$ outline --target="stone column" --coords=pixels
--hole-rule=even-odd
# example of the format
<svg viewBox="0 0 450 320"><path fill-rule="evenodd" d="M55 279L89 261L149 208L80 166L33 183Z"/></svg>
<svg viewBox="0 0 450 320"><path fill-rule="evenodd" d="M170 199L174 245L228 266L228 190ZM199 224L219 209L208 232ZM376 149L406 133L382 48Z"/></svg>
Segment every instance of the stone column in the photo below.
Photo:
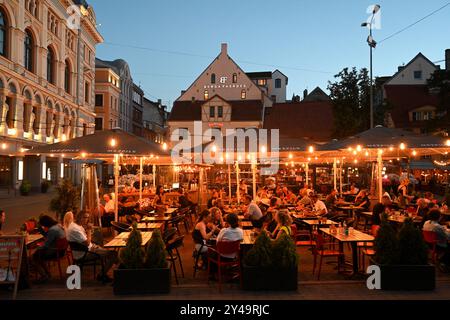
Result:
<svg viewBox="0 0 450 320"><path fill-rule="evenodd" d="M7 127L6 118L9 107L6 103L6 96L3 92L1 95L0 93L0 135L6 135L7 133Z"/></svg>

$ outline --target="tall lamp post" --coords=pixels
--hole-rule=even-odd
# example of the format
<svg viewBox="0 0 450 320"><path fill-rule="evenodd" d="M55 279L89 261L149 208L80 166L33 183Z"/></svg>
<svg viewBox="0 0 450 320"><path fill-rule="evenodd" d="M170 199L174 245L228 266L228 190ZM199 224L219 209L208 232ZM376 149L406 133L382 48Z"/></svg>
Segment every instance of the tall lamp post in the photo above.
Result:
<svg viewBox="0 0 450 320"><path fill-rule="evenodd" d="M367 42L370 48L370 129L374 128L374 122L373 89L373 58L372 60L373 52L372 53L374 47L375 48L377 44L377 43L373 38L372 33L372 29L373 23L375 16L380 9L380 5L376 4L378 5L375 5L372 12L372 16L370 22L365 22L360 25L363 27L369 27L369 35L367 39Z"/></svg>

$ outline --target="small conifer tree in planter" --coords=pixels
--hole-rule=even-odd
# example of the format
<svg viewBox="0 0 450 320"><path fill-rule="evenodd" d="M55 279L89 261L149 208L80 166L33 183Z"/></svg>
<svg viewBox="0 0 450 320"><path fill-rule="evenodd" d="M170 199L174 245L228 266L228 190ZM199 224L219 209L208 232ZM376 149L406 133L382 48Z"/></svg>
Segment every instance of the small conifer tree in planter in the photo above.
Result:
<svg viewBox="0 0 450 320"><path fill-rule="evenodd" d="M374 258L374 262L379 265L381 273L381 289L386 290L433 290L435 287L435 266L428 264L428 249L426 244L423 239L421 230L416 227L410 218L405 219L402 227L397 235L387 221L387 217L383 217L381 226L375 241L375 246L376 254Z"/></svg>
<svg viewBox="0 0 450 320"><path fill-rule="evenodd" d="M146 248L145 255L142 246L142 236L135 223L128 239L126 247L120 251L119 257L121 263L118 269L114 271L114 281L113 285L115 294L138 294L161 293L168 293L170 290L171 274L170 265L166 258L166 249L159 230L154 231L151 239Z"/></svg>
<svg viewBox="0 0 450 320"><path fill-rule="evenodd" d="M266 232L263 231L257 238L253 247L247 254L244 259L242 270L242 282L244 290L297 290L298 280L298 257L295 245L291 237L284 234L275 241L271 241Z"/></svg>

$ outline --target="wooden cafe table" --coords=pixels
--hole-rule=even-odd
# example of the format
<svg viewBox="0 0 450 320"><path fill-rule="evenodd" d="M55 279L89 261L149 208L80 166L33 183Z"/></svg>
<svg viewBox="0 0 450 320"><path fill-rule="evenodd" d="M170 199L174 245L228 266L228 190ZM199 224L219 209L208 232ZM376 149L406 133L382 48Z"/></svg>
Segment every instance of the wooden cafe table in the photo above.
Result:
<svg viewBox="0 0 450 320"><path fill-rule="evenodd" d="M339 249L342 253L344 248L343 243L350 243L352 250L352 259L353 271L352 275L358 275L358 261L357 242L373 242L375 239L375 237L359 231L357 230L352 230L348 236L341 234L337 233L332 233L329 228L321 228L320 231L325 234L339 241Z"/></svg>
<svg viewBox="0 0 450 320"><path fill-rule="evenodd" d="M103 246L106 248L115 248L113 249L121 248L126 246L126 242L130 234L130 232L122 232L109 242ZM141 232L142 238L142 246L145 246L150 240L152 236L152 232Z"/></svg>
<svg viewBox="0 0 450 320"><path fill-rule="evenodd" d="M142 222L137 224L137 229L142 230L149 230L162 229L164 223L158 222Z"/></svg>

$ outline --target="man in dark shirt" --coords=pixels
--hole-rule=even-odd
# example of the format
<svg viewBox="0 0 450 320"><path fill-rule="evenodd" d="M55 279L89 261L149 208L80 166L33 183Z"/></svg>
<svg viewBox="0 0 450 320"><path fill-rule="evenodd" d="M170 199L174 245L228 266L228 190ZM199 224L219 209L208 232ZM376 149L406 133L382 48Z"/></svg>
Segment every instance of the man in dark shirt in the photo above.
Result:
<svg viewBox="0 0 450 320"><path fill-rule="evenodd" d="M392 204L391 199L386 194L384 197L383 195L381 202L376 204L373 209L372 222L373 225L380 225L381 223L381 218L383 213L385 212L386 208L390 208Z"/></svg>
<svg viewBox="0 0 450 320"><path fill-rule="evenodd" d="M218 198L219 197L217 189L213 189L212 193L212 197L208 200L207 207L209 209L215 206L215 202Z"/></svg>

